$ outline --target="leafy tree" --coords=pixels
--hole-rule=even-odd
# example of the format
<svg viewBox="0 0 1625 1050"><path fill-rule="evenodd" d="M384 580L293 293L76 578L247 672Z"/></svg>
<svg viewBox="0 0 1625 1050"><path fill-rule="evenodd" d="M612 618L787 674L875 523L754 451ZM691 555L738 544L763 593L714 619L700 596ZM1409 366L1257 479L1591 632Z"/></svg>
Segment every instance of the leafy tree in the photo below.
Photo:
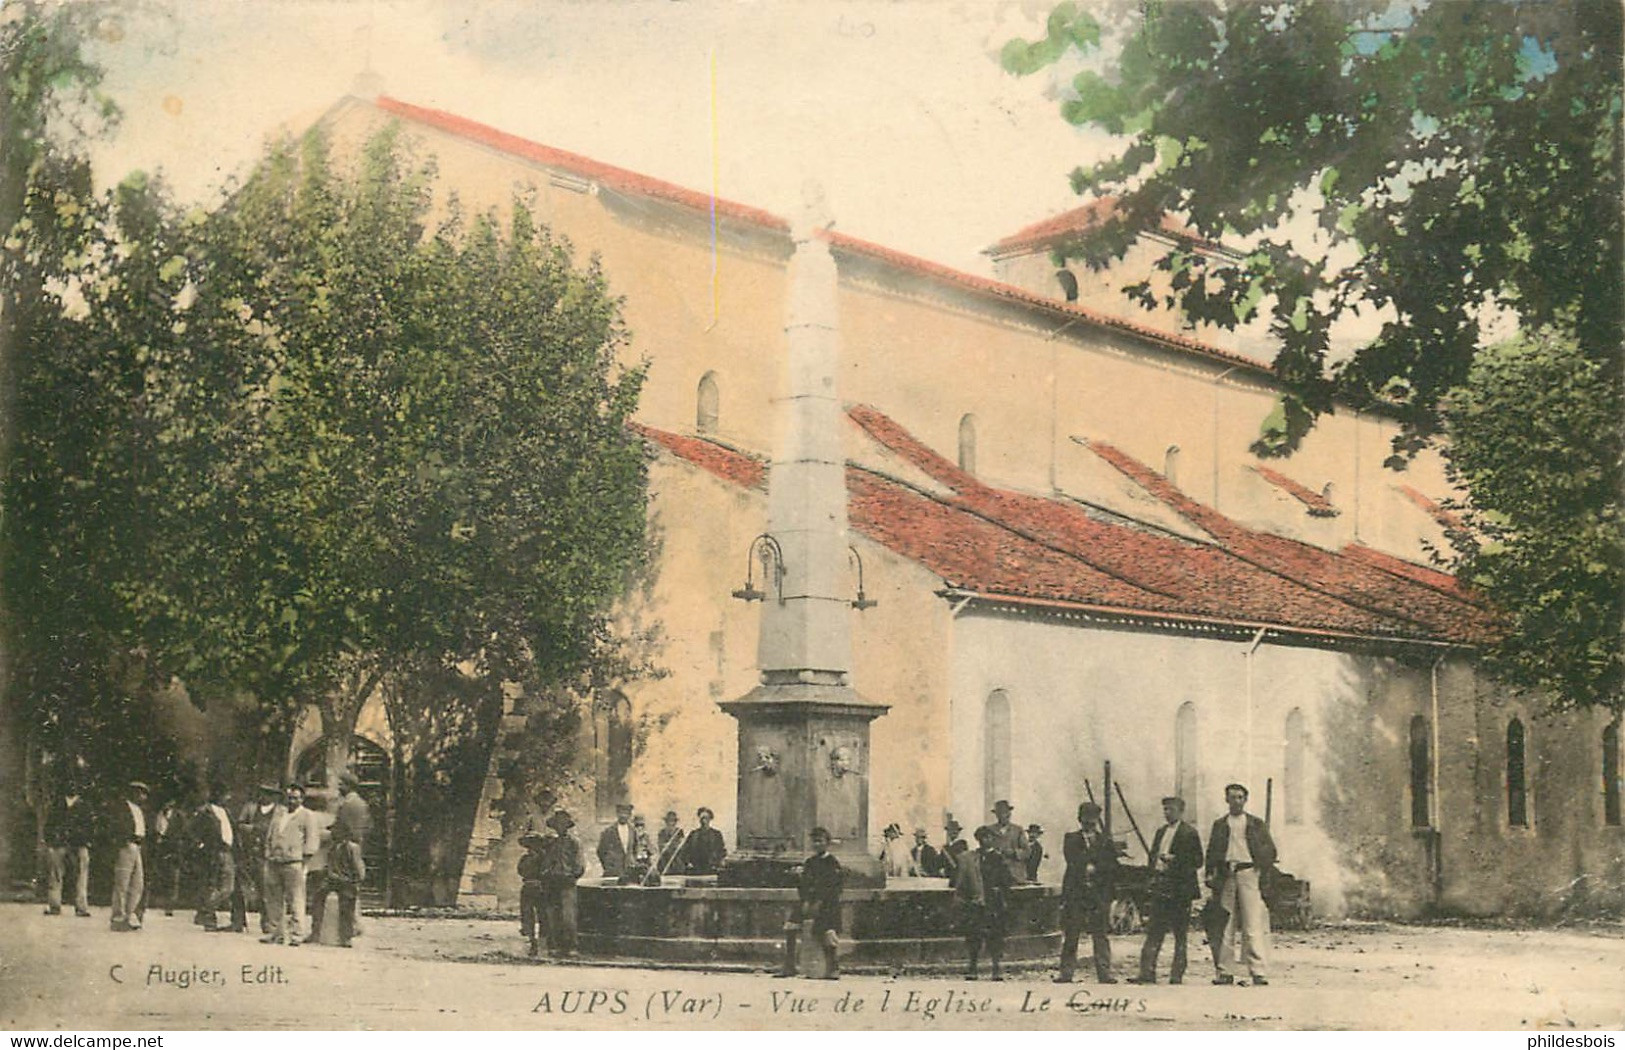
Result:
<svg viewBox="0 0 1625 1050"><path fill-rule="evenodd" d="M1464 532L1457 547L1471 578L1522 626L1497 643L1495 664L1514 684L1555 690L1558 704L1620 704L1617 660L1596 662L1595 653L1620 648L1619 559L1597 559L1591 522L1617 546L1622 366L1621 6L1615 2L1569 5L1511 0L1156 3L1103 20L1069 0L1054 9L1042 41L1010 41L1001 55L1006 69L1024 75L1111 40L1117 47L1109 75L1087 67L1073 78L1062 116L1121 136L1116 155L1071 177L1075 190L1119 195L1121 207L1099 228L1057 248L1058 254L1103 267L1166 213L1180 215L1202 238L1243 245L1240 264L1224 264L1176 243L1157 263L1170 277L1165 301L1197 320L1231 326L1265 316L1279 346L1274 368L1286 391L1254 448L1265 455L1287 453L1334 402L1379 408L1403 424L1392 466L1441 433L1447 396L1466 387L1445 454L1457 458L1459 477L1486 482L1472 493L1482 521L1501 520L1493 560ZM1582 500L1561 516L1528 505L1536 489L1495 485L1487 462L1541 444L1504 433L1500 450L1467 447L1486 430L1466 406L1507 405L1502 379L1511 360L1526 361L1525 377L1555 384L1528 394L1541 406L1583 387L1598 403L1599 434L1563 459L1589 480L1565 494ZM1510 312L1525 330L1561 329L1574 350L1528 367L1528 347L1563 343L1546 336L1499 352L1500 366L1475 368L1491 315ZM1612 589L1612 615L1561 628L1535 596L1573 585L1592 597ZM1333 324L1372 311L1383 321L1377 334L1345 356L1333 350ZM1571 666L1541 670L1549 649L1577 657ZM1518 470L1527 476L1554 466L1532 455ZM1513 418L1534 432L1541 426L1525 404ZM1555 531L1541 536L1509 524L1537 520ZM1149 281L1128 292L1154 302ZM1586 369L1564 378L1553 369L1559 364ZM1590 632L1584 644L1565 633Z"/></svg>
<svg viewBox="0 0 1625 1050"><path fill-rule="evenodd" d="M286 715L313 699L323 705L330 775L344 764L358 707L375 689L410 696L414 677L458 671L486 713L497 682L535 688L573 675L614 650L608 610L644 559L645 463L641 445L628 429L643 371L619 369L614 354L625 338L618 307L595 263L581 270L517 200L506 217L464 217L453 200L432 226L432 166L411 161L391 128L370 140L349 167L336 162L322 133L276 144L226 208L203 223L195 251L183 261L196 295L186 312L190 344L209 348L189 389L220 392L197 400L191 418L208 439L210 470L184 491L178 534L193 538L184 563L207 568L161 584L153 599L180 628L170 638L186 679L240 685Z"/></svg>
<svg viewBox="0 0 1625 1050"><path fill-rule="evenodd" d="M1625 547L1620 541L1618 489L1619 419L1609 380L1600 364L1583 353L1571 334L1546 329L1487 349L1476 356L1466 383L1445 400L1445 414L1453 444L1449 465L1455 480L1473 494L1472 502L1460 507L1466 526L1456 536L1462 577L1480 589L1501 598L1510 614L1512 636L1539 639L1539 648L1522 645L1496 647L1487 654L1489 666L1505 680L1542 686L1564 706L1617 701L1625 675L1618 626L1625 621Z"/></svg>

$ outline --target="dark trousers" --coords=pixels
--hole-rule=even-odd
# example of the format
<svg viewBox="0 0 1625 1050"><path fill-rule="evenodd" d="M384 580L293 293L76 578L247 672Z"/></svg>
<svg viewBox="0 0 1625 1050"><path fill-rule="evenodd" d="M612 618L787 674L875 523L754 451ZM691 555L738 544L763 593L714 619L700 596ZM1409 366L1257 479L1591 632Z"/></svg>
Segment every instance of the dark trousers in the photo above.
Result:
<svg viewBox="0 0 1625 1050"><path fill-rule="evenodd" d="M358 894L358 886L354 883L334 881L327 883L322 896L328 891L335 893L337 897L338 920L337 943L342 946L349 946L355 933L356 925Z"/></svg>
<svg viewBox="0 0 1625 1050"><path fill-rule="evenodd" d="M541 913L542 931L550 951L572 953L576 950L577 938L576 911L576 887L573 881L565 885L549 885L544 890Z"/></svg>
<svg viewBox="0 0 1625 1050"><path fill-rule="evenodd" d="M216 929L218 924L217 911L229 906L235 889L235 861L230 848L215 852L199 862L200 890L200 904L197 919L205 929Z"/></svg>
<svg viewBox="0 0 1625 1050"><path fill-rule="evenodd" d="M308 940L317 941L321 938L329 888L326 868L306 872L306 891L307 907L310 917Z"/></svg>
<svg viewBox="0 0 1625 1050"><path fill-rule="evenodd" d="M520 902L521 935L528 937L536 936L541 918L541 913L545 894L542 885L538 882L527 881L522 884Z"/></svg>
<svg viewBox="0 0 1625 1050"><path fill-rule="evenodd" d="M1187 936L1190 917L1190 901L1181 899L1153 898L1150 902L1145 939L1140 956L1139 975L1144 980L1154 980L1158 958L1165 936L1171 932L1174 940L1174 950L1169 979L1176 983L1181 981L1187 967Z"/></svg>
<svg viewBox="0 0 1625 1050"><path fill-rule="evenodd" d="M992 974L996 977L1000 975L1007 922L1005 913L979 904L965 904L961 922L968 950L967 974L975 975L980 958L985 948Z"/></svg>
<svg viewBox="0 0 1625 1050"><path fill-rule="evenodd" d="M1103 902L1094 907L1068 906L1063 908L1063 942L1060 963L1060 976L1070 979L1076 968L1077 950L1081 934L1087 929L1091 936L1094 965L1098 979L1103 981L1110 975L1111 959L1111 948L1108 935L1109 905Z"/></svg>

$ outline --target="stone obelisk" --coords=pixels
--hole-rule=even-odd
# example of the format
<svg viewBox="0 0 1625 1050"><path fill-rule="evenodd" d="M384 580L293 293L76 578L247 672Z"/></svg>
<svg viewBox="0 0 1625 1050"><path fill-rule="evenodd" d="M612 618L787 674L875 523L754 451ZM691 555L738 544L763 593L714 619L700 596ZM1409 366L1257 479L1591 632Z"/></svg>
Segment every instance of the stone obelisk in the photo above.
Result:
<svg viewBox="0 0 1625 1050"><path fill-rule="evenodd" d="M721 880L726 884L790 884L790 867L810 853L810 831L819 825L832 833L833 851L848 871L847 885L878 885L885 881L878 862L868 851L868 777L870 766L870 722L889 708L860 698L850 683L852 598L856 588L848 549L846 468L842 437L843 413L837 383L840 356L836 265L822 232L832 226L818 188L808 186L804 211L793 233L785 332L788 379L785 397L776 404L776 428L769 482L768 532L783 563L765 574L758 656L761 683L743 698L720 705L739 721L737 850Z"/></svg>

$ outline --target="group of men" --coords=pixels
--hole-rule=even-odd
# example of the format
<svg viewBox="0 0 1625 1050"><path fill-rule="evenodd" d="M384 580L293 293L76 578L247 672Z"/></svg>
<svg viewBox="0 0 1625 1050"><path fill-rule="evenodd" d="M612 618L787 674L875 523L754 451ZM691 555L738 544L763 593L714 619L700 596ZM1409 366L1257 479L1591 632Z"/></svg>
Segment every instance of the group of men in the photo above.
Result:
<svg viewBox="0 0 1625 1050"><path fill-rule="evenodd" d="M568 811L557 808L543 824L543 828L529 830L519 838L524 851L517 865L521 883L521 935L526 938L530 956L539 956L544 945L553 956L568 957L575 953L577 940L576 883L585 871L580 844L573 833L576 822ZM691 832L682 829L677 812L668 811L655 838L651 842L645 822L628 802L616 805L616 821L601 832L595 851L605 877L627 885L659 885L663 876L715 876L727 854L723 835L712 826L714 811L702 805L696 813L698 827Z"/></svg>
<svg viewBox="0 0 1625 1050"><path fill-rule="evenodd" d="M1134 983L1154 984L1162 945L1171 933L1175 943L1169 983L1182 984L1188 965L1187 940L1193 902L1201 897L1200 875L1213 894L1210 911L1219 918L1209 929L1218 985L1234 985L1243 968L1253 985L1267 985L1271 925L1263 891L1274 874L1278 854L1265 822L1246 812L1248 790L1232 783L1225 788L1227 814L1214 822L1205 853L1197 829L1184 820L1185 801L1172 795L1161 800L1164 820L1149 842L1146 929ZM908 855L908 874L949 877L967 947L966 979L978 980L981 956L986 952L992 980L1003 980L1001 965L1008 924L1010 890L1024 882L1035 882L1043 854L1035 839L1010 820L1014 807L1002 799L994 805L994 821L976 829L974 850L959 835L961 825L949 818L942 850L929 845L921 828ZM1077 830L1066 833L1062 850L1065 867L1061 890L1063 939L1056 983L1070 983L1075 979L1081 935L1089 933L1097 982L1114 984L1109 929L1121 854L1127 851L1104 832L1101 807L1091 801L1079 805ZM787 924L782 977L797 974L798 937L810 933L824 950L823 977L836 976L842 868L829 851L830 837L822 827L812 830L813 855L802 865L799 908ZM888 826L882 859L887 869L902 867L899 826Z"/></svg>
<svg viewBox="0 0 1625 1050"><path fill-rule="evenodd" d="M1188 965L1187 938L1193 902L1200 898L1199 872L1214 895L1210 905L1221 921L1210 924L1216 985L1234 985L1243 967L1253 985L1267 985L1270 938L1269 914L1262 891L1274 873L1278 855L1266 822L1246 812L1247 787L1232 783L1225 788L1227 813L1213 823L1205 855L1197 828L1184 820L1185 801L1173 796L1162 799L1163 821L1149 842L1146 929L1134 983L1155 984L1158 960L1164 940L1172 933L1174 948L1168 981L1182 984ZM1062 849L1066 867L1062 888L1063 941L1057 983L1073 981L1081 933L1090 933L1097 982L1113 983L1109 934L1119 854L1123 851L1100 827L1101 808L1088 801L1078 808L1079 829L1067 833Z"/></svg>
<svg viewBox="0 0 1625 1050"><path fill-rule="evenodd" d="M699 826L692 832L684 831L677 812L668 810L655 840L651 843L643 817L635 814L633 805L623 803L616 805L616 822L603 830L597 845L597 855L605 877L617 879L624 883L656 884L663 875L716 875L727 855L722 833L713 827L714 811L702 805L695 814Z"/></svg>
<svg viewBox="0 0 1625 1050"><path fill-rule="evenodd" d="M193 922L210 932L247 932L247 911L258 908L263 942L300 945L308 900L312 933L322 926L328 893L338 893L338 943L347 948L357 931L357 897L366 872L361 849L371 825L370 810L350 773L340 776L336 806L331 814L298 783L258 785L258 796L232 815L229 791L221 782L166 802L157 812L148 812L149 786L132 780L107 815L106 830L112 853L111 930L133 933L144 925L149 898L172 916L178 903L194 904ZM98 822L80 792L73 786L47 810L44 832L47 915L61 915L66 872L73 870L75 915L89 916L88 875Z"/></svg>

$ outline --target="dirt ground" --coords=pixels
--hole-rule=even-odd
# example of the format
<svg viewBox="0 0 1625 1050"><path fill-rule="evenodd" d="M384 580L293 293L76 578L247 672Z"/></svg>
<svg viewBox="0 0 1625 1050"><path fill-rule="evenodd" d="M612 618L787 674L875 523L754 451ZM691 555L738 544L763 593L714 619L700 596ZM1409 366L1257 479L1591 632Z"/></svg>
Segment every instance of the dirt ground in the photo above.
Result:
<svg viewBox="0 0 1625 1050"><path fill-rule="evenodd" d="M89 919L44 916L38 905L0 904L0 1027L16 1030L703 1028L938 1028L1239 1029L1258 1028L1563 1030L1625 1027L1625 926L1572 929L1485 929L1349 924L1276 935L1273 979L1268 987L1214 987L1205 952L1193 934L1191 982L1181 987L1052 983L1050 970L1017 973L1001 984L939 976L849 976L838 982L772 979L767 974L538 962L524 958L514 922L502 920L371 918L355 948L266 946L248 934L205 934L185 916L150 915L147 929L127 935L109 932L104 908ZM1118 975L1130 975L1138 937L1114 938Z"/></svg>

